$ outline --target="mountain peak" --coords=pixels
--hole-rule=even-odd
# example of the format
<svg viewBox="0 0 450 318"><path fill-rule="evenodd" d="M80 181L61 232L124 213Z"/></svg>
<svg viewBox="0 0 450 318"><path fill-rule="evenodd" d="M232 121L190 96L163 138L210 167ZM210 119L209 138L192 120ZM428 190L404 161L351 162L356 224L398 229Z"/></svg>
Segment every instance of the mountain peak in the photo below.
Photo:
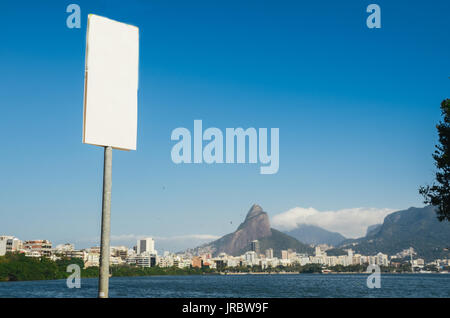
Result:
<svg viewBox="0 0 450 318"><path fill-rule="evenodd" d="M247 212L246 220L262 213L263 211L262 207L257 204L253 204L248 213Z"/></svg>
<svg viewBox="0 0 450 318"><path fill-rule="evenodd" d="M258 204L253 204L247 214L245 219L234 232L228 234L208 244L201 246L194 250L197 254L201 251L208 251L216 255L223 252L229 255L241 255L250 249L250 243L254 240L260 241L260 253L271 247L274 251L274 255L281 256L281 250L290 248L300 252L312 252L312 249L302 243L291 237L274 229L271 229L268 215Z"/></svg>

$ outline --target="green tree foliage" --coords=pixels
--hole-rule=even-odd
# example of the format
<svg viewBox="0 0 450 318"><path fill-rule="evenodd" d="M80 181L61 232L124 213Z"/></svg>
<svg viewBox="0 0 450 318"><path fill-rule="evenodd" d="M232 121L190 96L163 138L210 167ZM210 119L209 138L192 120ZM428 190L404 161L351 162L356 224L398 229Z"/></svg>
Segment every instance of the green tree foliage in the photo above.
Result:
<svg viewBox="0 0 450 318"><path fill-rule="evenodd" d="M61 273L57 263L45 258L40 259L28 257L26 257L22 254L15 254L9 253L0 258L0 281L11 281L32 280L55 279L63 278L67 275Z"/></svg>
<svg viewBox="0 0 450 318"><path fill-rule="evenodd" d="M439 144L435 146L436 148L433 156L437 170L435 184L420 187L419 191L424 197L424 203L437 206L437 213L439 221L450 220L450 99L447 99L441 102L441 108L443 119L436 127L439 135Z"/></svg>
<svg viewBox="0 0 450 318"><path fill-rule="evenodd" d="M334 272L349 272L353 273L360 272L366 272L367 267L368 265L367 264L361 265L357 264L355 265L351 265L345 266L341 265L337 265L329 267L330 270Z"/></svg>
<svg viewBox="0 0 450 318"><path fill-rule="evenodd" d="M98 267L83 268L84 264L82 260L77 258L68 259L64 259L53 261L47 258L37 258L27 257L23 254L12 253L8 253L4 256L0 256L0 281L16 281L65 279L72 273L66 271L68 265L73 264L79 265L81 269L81 278L89 278L98 277L99 271ZM194 275L215 273L215 271L206 267L202 268L187 268L181 269L176 267L164 268L156 267L146 268L124 265L119 266L112 266L110 270L112 276L140 276L163 275Z"/></svg>

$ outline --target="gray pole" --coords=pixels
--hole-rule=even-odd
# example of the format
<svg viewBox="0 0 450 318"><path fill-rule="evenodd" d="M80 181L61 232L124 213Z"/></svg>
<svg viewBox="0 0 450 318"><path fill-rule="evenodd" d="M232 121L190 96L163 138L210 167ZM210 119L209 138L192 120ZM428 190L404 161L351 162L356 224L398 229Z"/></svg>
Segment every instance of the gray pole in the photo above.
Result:
<svg viewBox="0 0 450 318"><path fill-rule="evenodd" d="M108 298L109 282L109 273L110 251L110 219L111 197L112 175L112 146L106 146L104 150L104 160L103 183L102 217L101 232L101 242L100 261L99 284L99 291L98 298Z"/></svg>

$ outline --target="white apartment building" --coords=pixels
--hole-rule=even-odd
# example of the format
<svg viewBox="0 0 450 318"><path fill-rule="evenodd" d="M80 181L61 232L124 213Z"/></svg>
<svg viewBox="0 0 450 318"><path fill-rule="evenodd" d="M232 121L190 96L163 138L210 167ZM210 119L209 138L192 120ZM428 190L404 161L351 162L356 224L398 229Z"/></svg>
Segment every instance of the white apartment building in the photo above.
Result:
<svg viewBox="0 0 450 318"><path fill-rule="evenodd" d="M280 264L280 262L278 258L271 258L273 259L268 259L267 262L267 266L276 267Z"/></svg>
<svg viewBox="0 0 450 318"><path fill-rule="evenodd" d="M139 240L137 240L137 250L136 252L138 255L146 252L150 254L156 254L155 245L154 241L151 237L147 237Z"/></svg>
<svg viewBox="0 0 450 318"><path fill-rule="evenodd" d="M111 248L111 255L121 258L123 260L125 260L128 256L128 248L125 246L114 246L112 247Z"/></svg>
<svg viewBox="0 0 450 318"><path fill-rule="evenodd" d="M100 261L99 254L97 253L87 253L87 254L85 258L85 265L84 263L85 268L90 267L98 267L99 265L99 259Z"/></svg>
<svg viewBox="0 0 450 318"><path fill-rule="evenodd" d="M13 236L0 236L0 256L2 256L9 252L14 252L19 251L22 247L22 241L17 238Z"/></svg>
<svg viewBox="0 0 450 318"><path fill-rule="evenodd" d="M257 256L256 252L252 251L249 251L244 254L245 256L245 261L247 265L257 265Z"/></svg>
<svg viewBox="0 0 450 318"><path fill-rule="evenodd" d="M187 259L183 259L179 261L178 262L178 267L181 268L187 268L191 266L191 260Z"/></svg>
<svg viewBox="0 0 450 318"><path fill-rule="evenodd" d="M230 267L235 267L239 266L240 261L238 259L232 258L228 258L226 261L227 266Z"/></svg>
<svg viewBox="0 0 450 318"><path fill-rule="evenodd" d="M379 265L387 266L389 265L388 256L387 254L383 254L381 252L376 255L376 264Z"/></svg>
<svg viewBox="0 0 450 318"><path fill-rule="evenodd" d="M136 263L137 266L144 267L152 267L156 266L156 254L152 254L145 252L140 254L135 257Z"/></svg>
<svg viewBox="0 0 450 318"><path fill-rule="evenodd" d="M157 263L159 267L163 267L167 268L168 267L172 267L174 264L174 259L168 255L167 256L161 257L160 256L157 260Z"/></svg>

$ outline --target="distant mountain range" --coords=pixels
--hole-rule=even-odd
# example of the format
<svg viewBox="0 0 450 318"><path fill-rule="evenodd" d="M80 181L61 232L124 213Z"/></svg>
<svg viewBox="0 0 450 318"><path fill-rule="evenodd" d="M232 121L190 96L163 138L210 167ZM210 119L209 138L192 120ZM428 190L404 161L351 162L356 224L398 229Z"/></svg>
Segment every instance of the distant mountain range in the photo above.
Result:
<svg viewBox="0 0 450 318"><path fill-rule="evenodd" d="M296 239L288 235L270 227L269 217L259 205L254 204L250 209L243 223L241 223L235 232L226 235L214 241L189 250L188 251L195 254L199 254L207 252L217 255L223 252L229 255L235 256L243 254L250 249L250 245L253 240L259 240L260 248L261 253L270 248L274 249L274 256L281 257L281 250L292 249L300 253L312 253L313 249L307 245L300 242Z"/></svg>
<svg viewBox="0 0 450 318"><path fill-rule="evenodd" d="M412 247L417 252L417 256L429 260L440 258L450 258L450 223L446 221L439 222L436 216L435 208L431 206L421 208L410 208L406 210L398 211L390 214L385 217L383 224L369 227L365 237L357 239L350 239L342 242L339 247L342 248L351 248L355 251L364 255L373 255L379 252L385 253L389 255L393 255L405 249Z"/></svg>
<svg viewBox="0 0 450 318"><path fill-rule="evenodd" d="M313 225L301 225L295 229L284 233L270 227L269 217L260 206L255 204L250 209L245 219L234 232L226 235L217 240L187 251L196 254L209 252L216 255L223 252L234 256L241 255L250 249L250 244L254 239L259 241L261 254L267 249L272 247L275 256L280 257L282 250L292 249L300 253L313 254L313 250L308 244L326 244L335 246L335 250L330 250L330 255L345 253L344 249L352 248L356 253L366 255L374 255L381 252L391 256L411 247L417 252L416 256L428 260L439 258L450 258L450 222L439 222L436 217L435 208L430 206L419 208L410 208L406 210L394 212L386 216L383 223L369 226L365 236L357 239L347 239L339 233L329 231Z"/></svg>
<svg viewBox="0 0 450 318"><path fill-rule="evenodd" d="M317 226L304 224L300 224L297 228L289 231L285 231L286 234L291 236L304 243L317 245L320 244L325 244L333 246L336 246L347 239L339 233L329 231Z"/></svg>

